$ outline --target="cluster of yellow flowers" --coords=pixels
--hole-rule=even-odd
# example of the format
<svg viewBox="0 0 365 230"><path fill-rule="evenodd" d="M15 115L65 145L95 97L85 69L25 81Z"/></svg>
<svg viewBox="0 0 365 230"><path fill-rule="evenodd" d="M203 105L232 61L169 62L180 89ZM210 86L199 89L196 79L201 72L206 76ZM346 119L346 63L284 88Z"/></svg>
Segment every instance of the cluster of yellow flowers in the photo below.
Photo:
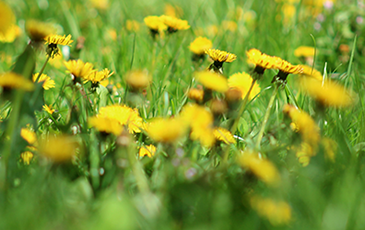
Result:
<svg viewBox="0 0 365 230"><path fill-rule="evenodd" d="M144 18L144 21L147 26L150 30L150 31L153 36L154 37L159 34L164 34L164 31L167 31L169 33L174 33L180 30L186 30L190 28L190 26L186 20L182 20L173 16L161 15L163 16L148 16Z"/></svg>

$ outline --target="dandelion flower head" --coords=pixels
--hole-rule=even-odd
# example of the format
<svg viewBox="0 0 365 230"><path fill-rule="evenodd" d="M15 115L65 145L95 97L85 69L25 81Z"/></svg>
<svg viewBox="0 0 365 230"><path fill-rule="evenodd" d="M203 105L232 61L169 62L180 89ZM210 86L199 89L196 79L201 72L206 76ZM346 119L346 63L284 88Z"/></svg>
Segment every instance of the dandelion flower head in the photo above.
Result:
<svg viewBox="0 0 365 230"><path fill-rule="evenodd" d="M47 75L42 73L40 77L37 76L40 74L38 73L34 74L33 73L32 79L34 83L37 79L38 78L38 81L36 82L45 82L42 85L42 87L46 90L48 90L52 88L55 88L55 84L54 80L53 80Z"/></svg>
<svg viewBox="0 0 365 230"><path fill-rule="evenodd" d="M121 134L123 130L123 126L117 120L106 117L99 117L95 116L97 117L90 117L88 120L89 126L93 127L100 132L107 133L111 133L117 136Z"/></svg>
<svg viewBox="0 0 365 230"><path fill-rule="evenodd" d="M34 88L34 83L31 81L25 78L21 75L17 74L13 72L6 72L8 73L1 74L0 77L0 86L4 88L13 89L19 89L27 91L32 91Z"/></svg>
<svg viewBox="0 0 365 230"><path fill-rule="evenodd" d="M148 16L144 18L144 21L146 25L152 32L157 33L161 33L163 31L167 30L167 27L163 22L159 16Z"/></svg>
<svg viewBox="0 0 365 230"><path fill-rule="evenodd" d="M219 127L214 129L214 133L213 133L216 139L217 140L221 141L227 144L234 144L236 143L236 139L235 141L234 137L231 132L226 129Z"/></svg>
<svg viewBox="0 0 365 230"><path fill-rule="evenodd" d="M151 84L152 80L152 76L145 70L132 70L134 71L129 71L125 76L126 83L131 87L135 89L140 89L148 87Z"/></svg>
<svg viewBox="0 0 365 230"><path fill-rule="evenodd" d="M202 71L200 72L196 72L195 75L196 80L202 84L205 88L215 91L219 92L223 92L223 93L228 90L228 83L226 78L219 74L208 71Z"/></svg>
<svg viewBox="0 0 365 230"><path fill-rule="evenodd" d="M35 146L37 146L37 138L36 133L28 128L22 128L20 134L22 138L28 142L28 144Z"/></svg>
<svg viewBox="0 0 365 230"><path fill-rule="evenodd" d="M189 48L191 52L197 55L201 55L205 54L205 50L208 50L212 48L212 41L207 38L203 37L199 36L201 37L197 37L194 41L190 43Z"/></svg>
<svg viewBox="0 0 365 230"><path fill-rule="evenodd" d="M185 121L180 118L156 118L150 122L146 125L146 129L147 133L150 137L152 139L157 142L166 143L174 143L183 137L186 133L188 129L188 127Z"/></svg>
<svg viewBox="0 0 365 230"><path fill-rule="evenodd" d="M156 147L154 145L150 144L151 145L142 146L139 150L139 157L143 157L146 156L150 158L154 156L156 152Z"/></svg>
<svg viewBox="0 0 365 230"><path fill-rule="evenodd" d="M222 62L220 63L227 62L233 62L238 57L235 54L229 53L225 51L223 51L216 49L209 49L205 51L213 61L218 62Z"/></svg>
<svg viewBox="0 0 365 230"><path fill-rule="evenodd" d="M89 80L87 78L94 70L93 71L93 66L92 64L87 62L85 64L82 60L78 59L79 60L70 60L66 62L66 60L64 63L68 71L75 77L80 78L84 78L85 80Z"/></svg>
<svg viewBox="0 0 365 230"><path fill-rule="evenodd" d="M86 81L90 81L94 84L95 84L104 80L110 77L113 73L108 69L106 68L100 71L94 70L90 73L91 74L85 76L84 78Z"/></svg>
<svg viewBox="0 0 365 230"><path fill-rule="evenodd" d="M22 32L19 26L18 26L14 24L12 25L11 25L10 29L9 29L4 33L0 33L0 42L6 43L10 43L14 41ZM1 12L0 14L1 16Z"/></svg>
<svg viewBox="0 0 365 230"><path fill-rule="evenodd" d="M294 50L294 55L297 57L313 57L315 53L315 48L313 47L305 46L302 46L298 47L298 48Z"/></svg>
<svg viewBox="0 0 365 230"><path fill-rule="evenodd" d="M12 10L5 2L1 1L0 2L0 16L1 14L0 21L0 35L5 35L10 30L16 19L14 14Z"/></svg>
<svg viewBox="0 0 365 230"><path fill-rule="evenodd" d="M25 28L28 35L32 41L39 42L44 41L46 37L50 35L55 33L55 28L53 25L53 24L41 22L42 21L32 20L27 20L25 24Z"/></svg>
<svg viewBox="0 0 365 230"><path fill-rule="evenodd" d="M24 163L25 165L29 165L34 156L34 154L33 153L29 151L24 151L26 152L21 153L20 157Z"/></svg>
<svg viewBox="0 0 365 230"><path fill-rule="evenodd" d="M74 138L70 136L67 136L64 135L60 136L50 136L46 138L40 140L39 147L39 154L53 161L58 163L70 161L76 154L77 153L78 145Z"/></svg>
<svg viewBox="0 0 365 230"><path fill-rule="evenodd" d="M242 98L243 100L244 98L248 92L253 81L252 77L248 74L244 72L240 73L237 73L230 76L228 80L228 84L229 88L233 88L237 89L241 92ZM256 95L260 93L260 87L255 81L255 83L248 97L249 100L252 100Z"/></svg>
<svg viewBox="0 0 365 230"><path fill-rule="evenodd" d="M312 77L317 80L320 81L322 81L323 77L321 73L317 70L309 66L305 65L301 65L301 66L303 70L304 71L300 74L302 75Z"/></svg>
<svg viewBox="0 0 365 230"><path fill-rule="evenodd" d="M200 88L191 88L188 92L188 98L197 102L198 103L199 103L203 102L204 94L204 90Z"/></svg>
<svg viewBox="0 0 365 230"><path fill-rule="evenodd" d="M190 26L188 23L188 21L179 19L178 18L165 15L161 15L163 16L160 16L161 21L168 27L168 31L171 33L175 32L179 30L186 30L190 28Z"/></svg>

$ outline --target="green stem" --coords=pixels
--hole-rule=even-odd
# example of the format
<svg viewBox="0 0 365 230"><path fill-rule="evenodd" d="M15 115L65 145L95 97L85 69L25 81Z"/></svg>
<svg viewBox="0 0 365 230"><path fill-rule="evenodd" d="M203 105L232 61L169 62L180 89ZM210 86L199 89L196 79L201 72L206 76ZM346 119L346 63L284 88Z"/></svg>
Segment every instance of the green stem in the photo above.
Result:
<svg viewBox="0 0 365 230"><path fill-rule="evenodd" d="M260 145L265 129L265 128L267 124L271 109L274 103L274 100L277 94L279 87L279 85L275 85L274 90L271 97L265 114L264 117L261 128L258 135L255 147L257 151L258 150L260 149Z"/></svg>
<svg viewBox="0 0 365 230"><path fill-rule="evenodd" d="M33 107L38 98L41 91L41 89L43 86L43 84L38 84L32 97L30 101L30 106ZM38 83L39 80L50 58L50 56L48 56L40 71L37 76L37 77L34 82L37 83Z"/></svg>

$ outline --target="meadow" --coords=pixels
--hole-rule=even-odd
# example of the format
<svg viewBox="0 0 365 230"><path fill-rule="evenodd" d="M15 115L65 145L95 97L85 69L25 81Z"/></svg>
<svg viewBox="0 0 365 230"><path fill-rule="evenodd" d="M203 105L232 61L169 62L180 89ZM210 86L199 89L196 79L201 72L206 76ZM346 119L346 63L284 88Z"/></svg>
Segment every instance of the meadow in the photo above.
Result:
<svg viewBox="0 0 365 230"><path fill-rule="evenodd" d="M365 166L365 104L365 72L362 68L365 64L365 4L363 0L283 0L173 1L144 0L138 1L98 0L0 0L0 229L317 229L363 229L365 225Z"/></svg>

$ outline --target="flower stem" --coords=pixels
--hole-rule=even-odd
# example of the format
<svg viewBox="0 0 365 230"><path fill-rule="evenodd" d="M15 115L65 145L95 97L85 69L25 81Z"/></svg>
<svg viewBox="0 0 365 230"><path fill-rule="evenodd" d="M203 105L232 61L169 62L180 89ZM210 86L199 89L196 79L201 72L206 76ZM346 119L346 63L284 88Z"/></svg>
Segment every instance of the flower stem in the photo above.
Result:
<svg viewBox="0 0 365 230"><path fill-rule="evenodd" d="M39 82L38 81L46 66L50 58L50 56L47 56L47 58L40 71L36 79L35 78L35 82Z"/></svg>
<svg viewBox="0 0 365 230"><path fill-rule="evenodd" d="M43 84L38 84L35 89L34 94L33 94L31 99L30 102L31 107L33 107L37 100L39 96L39 94L41 91L41 89ZM39 80L48 62L50 58L50 56L48 56L40 71L37 76L37 77L34 82L37 83L38 83Z"/></svg>
<svg viewBox="0 0 365 230"><path fill-rule="evenodd" d="M271 109L273 105L275 97L276 97L279 87L279 85L275 85L274 88L274 90L271 97L265 114L264 117L261 128L258 135L255 147L257 151L258 150L260 149L260 145L263 135L265 128L267 124Z"/></svg>
<svg viewBox="0 0 365 230"><path fill-rule="evenodd" d="M234 134L236 132L239 121L246 107L248 101L249 95L250 95L253 88L255 84L256 80L253 80L249 89L245 96L245 97L242 102L238 113L237 116L234 121L230 129L231 133Z"/></svg>

